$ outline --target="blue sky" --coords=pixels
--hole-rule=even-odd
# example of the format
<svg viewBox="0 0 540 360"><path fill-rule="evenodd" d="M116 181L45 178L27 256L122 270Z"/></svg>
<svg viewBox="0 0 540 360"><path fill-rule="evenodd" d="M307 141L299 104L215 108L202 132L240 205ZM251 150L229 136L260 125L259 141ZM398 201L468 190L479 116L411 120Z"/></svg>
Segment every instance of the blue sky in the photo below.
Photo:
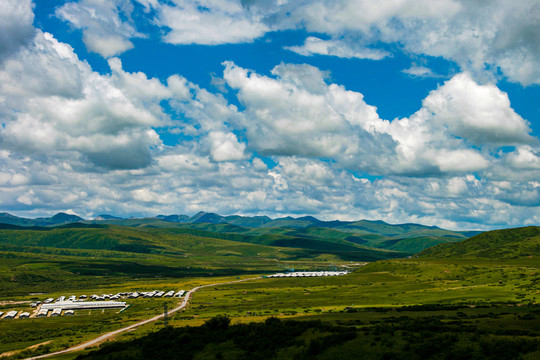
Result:
<svg viewBox="0 0 540 360"><path fill-rule="evenodd" d="M337 0L281 1L237 0L133 0L25 1L4 0L0 12L0 122L0 199L2 210L23 216L42 216L65 210L89 218L105 213L123 216L151 216L159 214L193 214L199 211L249 215L292 216L312 215L324 219L381 219L392 223L415 222L455 229L485 229L540 224L540 23L538 2L431 0Z"/></svg>

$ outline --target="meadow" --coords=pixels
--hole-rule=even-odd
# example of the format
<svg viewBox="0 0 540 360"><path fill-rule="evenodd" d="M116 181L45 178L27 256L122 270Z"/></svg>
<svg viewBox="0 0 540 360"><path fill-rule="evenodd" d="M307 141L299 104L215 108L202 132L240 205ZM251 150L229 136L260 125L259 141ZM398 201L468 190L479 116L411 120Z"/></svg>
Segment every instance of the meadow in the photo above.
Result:
<svg viewBox="0 0 540 360"><path fill-rule="evenodd" d="M227 317L233 334L242 333L242 326L251 326L253 331L272 331L271 324L266 324L268 318L299 321L321 320L325 325L285 325L304 329L294 337L295 341L272 354L277 359L307 358L338 359L362 350L374 355L368 359L397 358L459 358L469 352L479 359L490 358L485 349L500 343L513 351L508 358L534 359L540 354L537 340L540 334L539 308L538 304L540 272L537 248L538 228L517 231L505 241L508 234L495 232L497 251L485 247L492 240L484 235L477 241L485 243L479 247L473 238L455 244L452 250L444 244L409 258L376 261L365 265L341 259L335 253L320 254L310 259L302 249L268 247L232 241L226 243L192 239L183 241L191 246L187 259L165 253L138 253L113 250L44 248L44 252L2 252L3 290L0 294L0 301L12 300L27 301L63 295L162 289L187 290L199 285L262 276L252 281L204 288L195 293L186 310L171 315L169 326L195 341L193 359L228 358L245 358L247 349L236 343L219 338L198 349L196 329L215 318ZM131 306L120 314L117 310L76 312L74 317L66 317L0 321L0 353L25 349L6 358L15 359L62 349L103 333L161 313L165 303L171 309L179 299L128 299ZM352 273L337 277L305 278L264 278L264 274L290 267L309 269L348 266ZM119 336L115 339L137 347L133 341L147 341L165 325L160 320ZM413 343L428 345L423 339L440 332L442 338L431 338L432 342L447 342L449 351L443 354L432 349L435 357L421 357L422 349ZM325 346L324 336L332 336L344 340L334 347ZM55 357L59 359L72 359L91 350ZM331 326L350 327L345 338L340 337L342 331ZM24 304L4 306L31 309ZM67 251L63 256L46 252ZM30 291L48 294L30 295ZM240 256L222 252L238 252ZM34 275L17 277L25 273Z"/></svg>

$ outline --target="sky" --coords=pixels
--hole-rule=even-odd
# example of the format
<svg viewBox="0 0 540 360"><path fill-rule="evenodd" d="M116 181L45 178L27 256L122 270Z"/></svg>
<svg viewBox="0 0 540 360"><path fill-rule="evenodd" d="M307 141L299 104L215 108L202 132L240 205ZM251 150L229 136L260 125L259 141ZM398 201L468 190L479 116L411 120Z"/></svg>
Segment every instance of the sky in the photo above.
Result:
<svg viewBox="0 0 540 360"><path fill-rule="evenodd" d="M390 223L412 222L452 229L492 229L540 224L540 1L529 0L187 0L0 0L0 210L24 217L50 216L61 211L89 218L105 213L123 217L216 212L222 215L314 216L324 220L383 220Z"/></svg>

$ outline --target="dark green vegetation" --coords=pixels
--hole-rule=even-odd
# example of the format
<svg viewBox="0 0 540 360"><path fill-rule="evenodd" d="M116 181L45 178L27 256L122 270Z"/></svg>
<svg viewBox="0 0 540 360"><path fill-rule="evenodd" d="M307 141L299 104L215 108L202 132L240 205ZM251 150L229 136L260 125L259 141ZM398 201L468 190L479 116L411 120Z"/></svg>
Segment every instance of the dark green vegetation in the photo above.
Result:
<svg viewBox="0 0 540 360"><path fill-rule="evenodd" d="M375 360L392 359L416 360L435 359L503 359L507 360L528 358L532 359L540 348L539 329L533 322L540 313L540 309L536 307L491 312L457 308L439 310L433 307L424 309L421 316L411 310L398 311L385 309L371 309L370 312L377 311L379 316L372 316L362 311L354 311L354 319L338 320L338 324L316 320L281 320L271 316L261 323L230 325L230 319L224 316L215 316L199 327L166 328L136 340L106 344L99 350L77 357L78 360L109 359L144 359L155 358L178 359L299 359L371 359Z"/></svg>
<svg viewBox="0 0 540 360"><path fill-rule="evenodd" d="M460 232L450 231L431 226L412 224L391 225L381 221L322 221L310 216L297 218L288 217L276 219L272 219L266 216L245 217L236 215L230 216L223 216L212 213L201 212L191 217L184 215L159 215L154 218L139 218L123 219L108 215L100 215L94 220L85 222L92 224L108 224L133 227L179 228L197 230L213 233L242 235L241 238L250 237L249 242L277 246L311 248L315 250L326 249L340 245L342 251L353 251L352 247L364 247L391 250L412 254L437 244L459 241L478 233L476 232ZM80 217L61 213L49 218L28 219L16 217L3 212L0 216L0 223L25 226L53 226L72 222L83 221Z"/></svg>
<svg viewBox="0 0 540 360"><path fill-rule="evenodd" d="M296 218L288 217L273 220L265 216L252 217L232 216L221 216L217 214L201 212L192 217L181 215L160 216L156 218L99 220L92 223L108 223L127 226L179 227L185 229L193 229L218 233L237 234L253 236L267 236L274 235L284 237L295 242L302 241L305 247L309 242L315 247L320 246L320 242L328 242L351 246L355 244L367 247L415 253L431 246L443 243L459 241L478 233L476 232L455 232L433 227L416 224L391 225L381 221L322 221L312 217L304 217ZM289 246L286 240L282 240L282 244Z"/></svg>
<svg viewBox="0 0 540 360"><path fill-rule="evenodd" d="M537 256L540 254L540 227L529 226L524 228L510 229L492 231L477 235L462 242L450 245L444 244L426 250L420 253L419 256L426 257L449 258L485 258L496 259L523 258Z"/></svg>

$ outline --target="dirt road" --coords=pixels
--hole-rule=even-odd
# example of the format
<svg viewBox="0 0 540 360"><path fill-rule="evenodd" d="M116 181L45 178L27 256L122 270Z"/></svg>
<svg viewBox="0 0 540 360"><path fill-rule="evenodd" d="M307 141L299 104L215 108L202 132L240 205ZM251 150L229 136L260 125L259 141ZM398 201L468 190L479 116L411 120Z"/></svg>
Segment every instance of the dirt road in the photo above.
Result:
<svg viewBox="0 0 540 360"><path fill-rule="evenodd" d="M26 360L39 359L50 357L75 351L82 350L99 344L106 340L111 338L119 334L136 328L143 325L162 319L165 315L161 314L156 316L117 330L106 333L94 339L74 346L63 350L26 359ZM221 283L202 285L189 290L186 294L181 304L177 307L167 313L171 314L185 308L188 304L189 300L193 293L202 288L214 286L223 285L259 279L260 277L251 278Z"/></svg>

